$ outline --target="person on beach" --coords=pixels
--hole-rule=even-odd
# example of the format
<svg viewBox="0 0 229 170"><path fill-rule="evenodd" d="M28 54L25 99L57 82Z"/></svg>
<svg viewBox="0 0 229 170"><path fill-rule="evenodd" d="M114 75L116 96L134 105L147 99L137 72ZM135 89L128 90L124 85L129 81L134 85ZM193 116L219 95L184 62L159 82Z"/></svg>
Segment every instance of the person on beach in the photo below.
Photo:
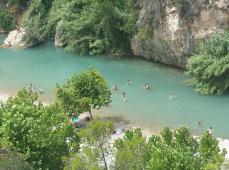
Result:
<svg viewBox="0 0 229 170"><path fill-rule="evenodd" d="M31 82L29 86L29 91L32 92L32 91L33 86Z"/></svg>
<svg viewBox="0 0 229 170"><path fill-rule="evenodd" d="M211 127L209 127L208 132L210 135L213 133L213 128Z"/></svg>
<svg viewBox="0 0 229 170"><path fill-rule="evenodd" d="M201 126L201 122L199 120L198 125Z"/></svg>
<svg viewBox="0 0 229 170"><path fill-rule="evenodd" d="M40 94L43 94L44 93L43 89L40 88L39 91Z"/></svg>
<svg viewBox="0 0 229 170"><path fill-rule="evenodd" d="M8 47L11 47L12 46L10 41L8 41Z"/></svg>
<svg viewBox="0 0 229 170"><path fill-rule="evenodd" d="M126 92L124 90L122 93L122 97L125 102L127 101L126 94Z"/></svg>
<svg viewBox="0 0 229 170"><path fill-rule="evenodd" d="M130 86L132 83L130 80L127 80L127 86Z"/></svg>
<svg viewBox="0 0 229 170"><path fill-rule="evenodd" d="M112 87L112 93L113 93L118 90L118 88L117 84L114 84Z"/></svg>

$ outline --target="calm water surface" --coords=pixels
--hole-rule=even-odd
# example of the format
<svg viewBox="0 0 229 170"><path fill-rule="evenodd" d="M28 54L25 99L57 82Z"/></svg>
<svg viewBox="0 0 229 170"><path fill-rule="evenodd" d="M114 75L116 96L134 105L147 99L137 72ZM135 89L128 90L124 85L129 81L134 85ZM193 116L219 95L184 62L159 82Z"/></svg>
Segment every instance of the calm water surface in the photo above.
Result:
<svg viewBox="0 0 229 170"><path fill-rule="evenodd" d="M43 98L46 102L52 100L56 83L62 83L70 76L75 73L85 70L90 64L102 73L111 85L115 83L119 85L119 91L112 96L112 104L105 110L115 115L122 116L127 119L132 121L158 130L166 126L173 128L183 125L187 126L194 132L198 134L210 126L214 127L214 133L219 137L229 138L229 96L202 96L192 91L191 87L185 86L183 82L185 78L183 73L175 69L169 68L142 60L133 58L113 58L105 56L82 56L66 53L62 48L55 48L50 41L37 47L28 49L0 49L0 91L8 93L14 93L18 90L32 83L37 87L44 89L45 93ZM146 81L150 83L152 89L146 92L140 89ZM124 102L121 97L121 92L124 90L127 94L128 101ZM170 92L178 97L174 100L169 100ZM128 78L133 82L130 88L126 84ZM202 126L197 126L200 120Z"/></svg>

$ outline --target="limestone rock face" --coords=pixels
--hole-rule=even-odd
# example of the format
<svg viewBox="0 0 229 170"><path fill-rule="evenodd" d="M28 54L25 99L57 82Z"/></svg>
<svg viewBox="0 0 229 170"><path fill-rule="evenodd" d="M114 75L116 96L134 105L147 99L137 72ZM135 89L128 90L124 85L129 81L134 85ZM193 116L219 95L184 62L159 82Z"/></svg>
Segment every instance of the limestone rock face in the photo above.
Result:
<svg viewBox="0 0 229 170"><path fill-rule="evenodd" d="M8 36L4 41L4 45L12 47L27 48L35 45L36 43L37 45L37 41L36 41L32 38L31 38L24 28L21 28L10 32L8 35Z"/></svg>
<svg viewBox="0 0 229 170"><path fill-rule="evenodd" d="M147 59L181 67L185 67L187 59L198 50L199 44L205 39L210 37L215 34L223 31L229 28L229 0L179 0L181 1L173 0L138 0L138 3L141 10L139 16L136 26L137 31L134 37L131 41L131 48L134 55L143 57Z"/></svg>
<svg viewBox="0 0 229 170"><path fill-rule="evenodd" d="M61 38L62 34L63 22L61 21L59 22L58 23L56 27L55 42L55 46L59 47L63 47L64 45Z"/></svg>

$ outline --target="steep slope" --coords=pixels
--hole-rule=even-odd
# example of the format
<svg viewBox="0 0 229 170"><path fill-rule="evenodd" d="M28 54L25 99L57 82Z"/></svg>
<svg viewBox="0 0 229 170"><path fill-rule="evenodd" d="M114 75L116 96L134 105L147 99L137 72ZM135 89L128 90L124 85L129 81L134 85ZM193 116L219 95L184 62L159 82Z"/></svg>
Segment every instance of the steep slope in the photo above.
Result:
<svg viewBox="0 0 229 170"><path fill-rule="evenodd" d="M198 48L199 43L205 39L219 32L221 32L229 28L229 0L137 0L141 9L139 17L136 26L137 32L131 42L131 47L134 55L143 57L147 59L173 65L184 68L188 57L194 53Z"/></svg>

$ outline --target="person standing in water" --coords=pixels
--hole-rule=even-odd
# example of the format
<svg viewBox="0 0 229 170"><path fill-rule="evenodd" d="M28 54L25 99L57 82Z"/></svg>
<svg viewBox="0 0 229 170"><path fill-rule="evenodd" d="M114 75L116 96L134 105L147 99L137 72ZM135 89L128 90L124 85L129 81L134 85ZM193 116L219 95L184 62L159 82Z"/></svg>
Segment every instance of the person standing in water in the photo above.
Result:
<svg viewBox="0 0 229 170"><path fill-rule="evenodd" d="M126 94L126 92L124 90L122 93L122 97L125 102L127 101Z"/></svg>
<svg viewBox="0 0 229 170"><path fill-rule="evenodd" d="M144 84L144 85L142 89L145 90L150 90L150 88L149 83L148 83Z"/></svg>
<svg viewBox="0 0 229 170"><path fill-rule="evenodd" d="M148 84L147 82L145 86L146 90L150 90L149 82Z"/></svg>
<svg viewBox="0 0 229 170"><path fill-rule="evenodd" d="M130 80L127 80L127 86L130 86L132 83Z"/></svg>

